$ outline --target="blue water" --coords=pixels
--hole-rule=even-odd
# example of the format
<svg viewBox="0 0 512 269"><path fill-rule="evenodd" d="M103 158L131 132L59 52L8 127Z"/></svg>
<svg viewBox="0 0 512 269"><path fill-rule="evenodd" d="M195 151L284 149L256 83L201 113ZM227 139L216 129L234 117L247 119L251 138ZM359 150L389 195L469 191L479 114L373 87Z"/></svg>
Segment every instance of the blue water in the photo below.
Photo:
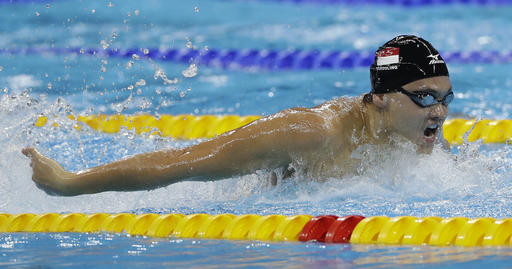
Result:
<svg viewBox="0 0 512 269"><path fill-rule="evenodd" d="M216 114L267 115L293 106L313 106L338 96L357 96L369 90L369 71L365 68L299 71L253 70L199 66L195 76L185 78L182 73L190 64L182 63L74 54L17 53L0 55L0 181L0 211L8 213L83 212L183 213L284 214L387 215L491 217L502 218L512 217L512 155L508 146L473 143L453 148L449 154L437 147L432 155L416 155L409 145L385 152L373 151L361 167L365 172L357 176L330 179L322 183L296 178L271 186L266 172L212 182L184 182L156 190L125 193L112 192L74 197L50 197L33 185L28 160L19 152L22 147L32 145L62 163L67 169L78 170L117 160L129 155L170 147L182 147L198 142L137 135L128 130L110 136L90 130L76 131L65 116L69 114L123 113L174 114ZM206 1L93 1L61 0L41 3L0 4L0 49L33 48L153 48L242 49L371 51L397 34L407 33L421 35L444 52L511 51L512 37L507 31L512 25L512 6L451 5L411 8L381 5L334 5L264 1L211 0ZM237 267L340 267L359 266L392 267L507 267L511 261L509 248L470 248L395 247L235 241L160 239L104 234L20 234L0 234L0 266L51 267L91 266L96 267ZM450 106L450 117L503 119L512 117L511 64L487 64L472 62L465 64L448 64L457 99ZM60 127L33 128L34 120L42 114L60 123Z"/></svg>

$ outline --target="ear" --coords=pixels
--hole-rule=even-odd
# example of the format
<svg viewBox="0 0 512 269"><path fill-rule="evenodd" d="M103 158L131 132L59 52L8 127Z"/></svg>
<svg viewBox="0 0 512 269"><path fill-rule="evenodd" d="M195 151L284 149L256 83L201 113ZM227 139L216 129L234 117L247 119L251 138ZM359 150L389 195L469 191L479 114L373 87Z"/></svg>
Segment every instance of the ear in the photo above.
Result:
<svg viewBox="0 0 512 269"><path fill-rule="evenodd" d="M388 104L388 99L386 95L384 94L372 94L372 102L377 108L382 109L383 109L387 108Z"/></svg>

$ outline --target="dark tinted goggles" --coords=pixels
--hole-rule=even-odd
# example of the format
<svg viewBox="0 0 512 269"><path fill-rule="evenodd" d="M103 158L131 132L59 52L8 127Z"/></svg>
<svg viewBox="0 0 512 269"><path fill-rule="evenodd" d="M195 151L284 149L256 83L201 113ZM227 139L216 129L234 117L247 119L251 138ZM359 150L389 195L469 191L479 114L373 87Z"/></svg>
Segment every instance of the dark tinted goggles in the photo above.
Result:
<svg viewBox="0 0 512 269"><path fill-rule="evenodd" d="M395 90L398 92L402 93L406 95L416 104L421 107L427 107L435 105L439 103L441 103L446 106L454 99L454 94L452 90L449 91L442 99L438 99L433 95L431 93L425 92L412 93L407 91L402 88Z"/></svg>

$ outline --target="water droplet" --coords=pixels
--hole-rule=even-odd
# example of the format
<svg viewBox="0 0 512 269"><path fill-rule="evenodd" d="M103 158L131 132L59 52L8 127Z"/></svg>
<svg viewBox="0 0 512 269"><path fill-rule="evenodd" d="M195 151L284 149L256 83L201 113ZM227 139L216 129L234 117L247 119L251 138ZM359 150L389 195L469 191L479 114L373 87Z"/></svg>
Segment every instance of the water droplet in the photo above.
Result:
<svg viewBox="0 0 512 269"><path fill-rule="evenodd" d="M187 42L186 43L186 47L188 48L192 48L192 43L188 37L186 37Z"/></svg>
<svg viewBox="0 0 512 269"><path fill-rule="evenodd" d="M132 54L132 58L136 60L139 60L140 57L136 54Z"/></svg>
<svg viewBox="0 0 512 269"><path fill-rule="evenodd" d="M46 8L50 8L50 4L46 4Z"/></svg>
<svg viewBox="0 0 512 269"><path fill-rule="evenodd" d="M135 10L134 12L135 16L137 16L141 13L140 12L139 10Z"/></svg>
<svg viewBox="0 0 512 269"><path fill-rule="evenodd" d="M204 46L204 50L207 51L209 50L209 47L208 46Z"/></svg>
<svg viewBox="0 0 512 269"><path fill-rule="evenodd" d="M80 49L80 54L84 54L85 52L85 50L84 49Z"/></svg>
<svg viewBox="0 0 512 269"><path fill-rule="evenodd" d="M47 85L47 87L50 91L51 90L53 86L51 82L50 81Z"/></svg>
<svg viewBox="0 0 512 269"><path fill-rule="evenodd" d="M126 88L129 90L133 90L134 86L132 85L130 85Z"/></svg>
<svg viewBox="0 0 512 269"><path fill-rule="evenodd" d="M149 54L149 50L148 49L144 49L143 52L146 56L147 55Z"/></svg>
<svg viewBox="0 0 512 269"><path fill-rule="evenodd" d="M0 72L3 71L3 66L0 66Z"/></svg>
<svg viewBox="0 0 512 269"><path fill-rule="evenodd" d="M40 13L36 11L35 14L36 16L40 16Z"/></svg>
<svg viewBox="0 0 512 269"><path fill-rule="evenodd" d="M141 79L137 81L135 85L135 86L139 87L144 86L146 85L146 81L143 79Z"/></svg>
<svg viewBox="0 0 512 269"><path fill-rule="evenodd" d="M159 95L163 92L159 89L156 89L155 92L155 93Z"/></svg>
<svg viewBox="0 0 512 269"><path fill-rule="evenodd" d="M197 14L199 12L199 8L196 6L195 5L194 10Z"/></svg>
<svg viewBox="0 0 512 269"><path fill-rule="evenodd" d="M101 66L100 70L102 71L100 72L106 72L106 70L105 66Z"/></svg>
<svg viewBox="0 0 512 269"><path fill-rule="evenodd" d="M112 35L112 39L116 39L117 37L117 32L113 32Z"/></svg>
<svg viewBox="0 0 512 269"><path fill-rule="evenodd" d="M109 63L104 59L101 60L102 64L104 64L105 65Z"/></svg>
<svg viewBox="0 0 512 269"><path fill-rule="evenodd" d="M92 9L91 12L93 14L97 11L94 9Z"/></svg>
<svg viewBox="0 0 512 269"><path fill-rule="evenodd" d="M133 61L129 61L126 65L126 69L130 69L134 64L134 62Z"/></svg>
<svg viewBox="0 0 512 269"><path fill-rule="evenodd" d="M111 2L109 2L107 6L110 8L114 6L115 5Z"/></svg>
<svg viewBox="0 0 512 269"><path fill-rule="evenodd" d="M185 97L186 93L186 92L183 91L179 93L179 94L181 98Z"/></svg>
<svg viewBox="0 0 512 269"><path fill-rule="evenodd" d="M138 89L137 92L137 94L140 94L138 95L142 94L142 90L140 89Z"/></svg>
<svg viewBox="0 0 512 269"><path fill-rule="evenodd" d="M176 78L172 79L174 80L169 80L166 75L164 71L161 69L159 68L155 71L154 78L156 81L159 77L160 78L164 81L164 84L174 84L178 83L178 79Z"/></svg>
<svg viewBox="0 0 512 269"><path fill-rule="evenodd" d="M191 64L186 70L182 71L182 74L183 76L188 78L196 76L198 72L198 69L196 65L195 64Z"/></svg>
<svg viewBox="0 0 512 269"><path fill-rule="evenodd" d="M104 40L101 40L100 43L103 49L107 49L110 45Z"/></svg>

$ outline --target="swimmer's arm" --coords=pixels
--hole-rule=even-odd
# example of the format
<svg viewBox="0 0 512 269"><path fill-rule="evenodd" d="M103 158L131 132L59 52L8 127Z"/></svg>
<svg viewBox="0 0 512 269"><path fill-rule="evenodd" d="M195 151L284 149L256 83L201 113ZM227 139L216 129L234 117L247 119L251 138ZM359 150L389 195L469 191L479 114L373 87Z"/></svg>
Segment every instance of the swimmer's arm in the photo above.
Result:
<svg viewBox="0 0 512 269"><path fill-rule="evenodd" d="M214 180L249 173L262 168L271 169L285 166L291 162L290 153L304 151L316 148L323 142L323 132L320 118L316 115L302 112L300 113L282 113L274 117L262 119L231 132L202 143L178 150L164 150L155 152L140 154L118 161L76 173L64 171L54 175L54 179L46 179L38 178L35 166L33 179L41 188L59 195L75 195L108 191L128 191L153 189L175 183L185 179L206 180Z"/></svg>

